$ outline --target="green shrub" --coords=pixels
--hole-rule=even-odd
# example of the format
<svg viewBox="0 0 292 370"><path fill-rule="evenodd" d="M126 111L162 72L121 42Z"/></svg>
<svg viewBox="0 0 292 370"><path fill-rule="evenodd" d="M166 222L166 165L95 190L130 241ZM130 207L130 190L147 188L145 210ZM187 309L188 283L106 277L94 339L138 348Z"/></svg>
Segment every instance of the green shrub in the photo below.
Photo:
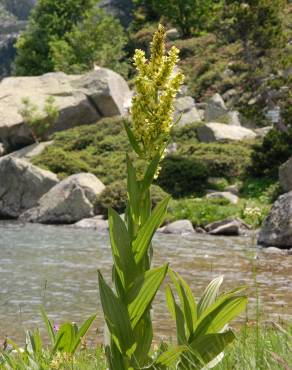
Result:
<svg viewBox="0 0 292 370"><path fill-rule="evenodd" d="M197 129L199 124L195 123L191 123L181 127L179 126L175 126L172 128L171 135L173 141L176 142L185 142L190 141L193 143L198 142L197 137Z"/></svg>
<svg viewBox="0 0 292 370"><path fill-rule="evenodd" d="M201 163L197 160L193 158L189 158L177 155L170 155L165 158L162 163L162 167L157 182L164 190L175 197L184 196L198 192L202 191L206 182L208 176L206 167Z"/></svg>
<svg viewBox="0 0 292 370"><path fill-rule="evenodd" d="M194 226L204 226L212 222L218 221L232 216L240 216L240 209L238 206L229 204L229 202L224 199L215 199L195 198L193 199L187 199L175 200L171 202L168 216L168 220L171 221L182 219L188 219L192 222Z"/></svg>
<svg viewBox="0 0 292 370"><path fill-rule="evenodd" d="M291 127L287 133L281 132L275 129L271 130L265 137L262 143L254 146L254 151L252 154L252 161L251 165L249 169L250 174L255 177L261 176L270 177L274 179L278 179L278 174L279 166L289 159L292 154L292 131Z"/></svg>
<svg viewBox="0 0 292 370"><path fill-rule="evenodd" d="M106 187L103 191L97 198L95 204L95 214L101 214L107 218L109 208L113 208L116 211L121 214L125 212L126 207L127 195L127 188L125 179L124 180L116 181ZM167 193L163 191L160 187L156 185L152 185L151 190L151 194L152 206L154 207L162 200L167 196Z"/></svg>
<svg viewBox="0 0 292 370"><path fill-rule="evenodd" d="M236 177L240 177L244 175L248 166L250 165L250 159L252 151L251 145L244 143L197 143L193 144L188 144L180 146L179 151L180 155L198 162L206 168L206 177L224 177L228 179L233 179Z"/></svg>

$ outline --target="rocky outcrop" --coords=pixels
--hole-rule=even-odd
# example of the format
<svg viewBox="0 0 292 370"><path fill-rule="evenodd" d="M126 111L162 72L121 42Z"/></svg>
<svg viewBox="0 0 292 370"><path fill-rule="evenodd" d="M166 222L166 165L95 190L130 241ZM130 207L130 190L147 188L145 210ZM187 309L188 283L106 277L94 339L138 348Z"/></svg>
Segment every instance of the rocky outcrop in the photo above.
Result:
<svg viewBox="0 0 292 370"><path fill-rule="evenodd" d="M22 105L23 98L29 98L33 104L37 105L42 110L47 97L52 96L55 100L55 104L59 110L59 118L51 131L58 131L67 129L79 125L92 123L98 121L100 118L118 115L126 115L126 110L125 105L128 101L131 93L125 80L118 74L110 70L103 68L99 68L98 70L90 72L84 75L67 75L63 73L51 73L35 77L12 77L3 79L0 84L0 141L11 149L24 146L33 143L30 132L19 112Z"/></svg>
<svg viewBox="0 0 292 370"><path fill-rule="evenodd" d="M14 152L8 154L7 156L14 157L12 158L17 158L29 161L35 157L39 155L49 146L53 144L53 141L46 141L48 142L44 142L36 143L32 144Z"/></svg>
<svg viewBox="0 0 292 370"><path fill-rule="evenodd" d="M283 190L287 192L292 191L292 156L290 159L281 166L280 167L279 172L279 176L280 184L283 189Z"/></svg>
<svg viewBox="0 0 292 370"><path fill-rule="evenodd" d="M195 102L193 98L189 96L182 96L177 99L175 103L175 110L174 119L175 121L179 119L178 124L178 126L183 126L187 124L196 122L201 121L201 117L200 114L195 105Z"/></svg>
<svg viewBox="0 0 292 370"><path fill-rule="evenodd" d="M48 171L45 171L22 160L9 157L5 157L0 160L0 218L17 218L22 213L32 207L36 206L39 199L55 185L58 183L58 179L56 175Z"/></svg>
<svg viewBox="0 0 292 370"><path fill-rule="evenodd" d="M82 173L68 177L54 187L40 199L37 206L23 213L21 216L22 221L32 222L54 224L69 224L74 223L85 218L89 218L94 216L94 205L97 195L99 195L105 187L101 181L92 174L88 173Z"/></svg>
<svg viewBox="0 0 292 370"><path fill-rule="evenodd" d="M248 225L238 218L230 218L232 217L219 221L217 221L207 225L205 228L208 233L212 235L238 236L241 235L245 233L250 229Z"/></svg>
<svg viewBox="0 0 292 370"><path fill-rule="evenodd" d="M256 135L252 130L243 127L224 124L215 122L212 122L198 127L197 133L198 131L198 137L201 142L212 142L237 141L250 140L255 139Z"/></svg>
<svg viewBox="0 0 292 370"><path fill-rule="evenodd" d="M287 193L280 196L274 204L270 212L264 222L260 230L258 239L258 243L265 246L273 246L281 248L292 248L292 191Z"/></svg>
<svg viewBox="0 0 292 370"><path fill-rule="evenodd" d="M220 94L217 93L211 97L207 104L205 111L205 115L204 117L206 122L212 122L217 121L220 117L225 116L228 112L228 110L225 104L223 99Z"/></svg>
<svg viewBox="0 0 292 370"><path fill-rule="evenodd" d="M160 232L167 234L185 234L194 233L195 231L192 224L189 220L180 220L173 222L159 229Z"/></svg>

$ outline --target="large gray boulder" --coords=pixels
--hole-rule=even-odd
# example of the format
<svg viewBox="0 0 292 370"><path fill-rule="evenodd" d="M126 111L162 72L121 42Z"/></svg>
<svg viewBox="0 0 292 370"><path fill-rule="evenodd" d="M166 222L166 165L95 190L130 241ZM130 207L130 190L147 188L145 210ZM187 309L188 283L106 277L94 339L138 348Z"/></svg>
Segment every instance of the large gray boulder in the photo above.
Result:
<svg viewBox="0 0 292 370"><path fill-rule="evenodd" d="M129 88L125 80L118 74L108 69L100 68L98 70L90 72L84 75L67 75L63 73L49 73L41 76L33 77L12 77L6 78L0 82L0 140L9 148L21 147L32 143L30 131L19 112L23 105L22 98L27 98L42 111L46 100L50 96L54 97L56 105L59 111L59 118L51 131L58 131L67 129L79 125L92 123L98 121L100 118L118 115L124 115L127 113L125 105L131 95Z"/></svg>
<svg viewBox="0 0 292 370"><path fill-rule="evenodd" d="M177 99L175 103L175 111L174 118L176 121L179 117L180 119L178 123L179 126L183 126L187 124L196 122L201 121L201 116L195 105L195 102L193 98L189 96L184 96L177 98Z"/></svg>
<svg viewBox="0 0 292 370"><path fill-rule="evenodd" d="M97 195L99 195L105 187L101 181L92 174L88 173L82 173L68 177L54 187L40 199L37 206L25 212L20 216L23 221L31 222L53 224L69 224L74 223L85 218L89 218L94 216L94 205Z"/></svg>
<svg viewBox="0 0 292 370"><path fill-rule="evenodd" d="M256 134L251 130L243 127L232 125L223 124L223 123L212 122L198 127L197 133L198 131L198 137L201 142L214 142L227 141L231 140L232 141L236 141L251 140L256 138Z"/></svg>
<svg viewBox="0 0 292 370"><path fill-rule="evenodd" d="M258 244L266 246L273 246L281 248L292 248L292 191L287 193L280 196L274 204L270 212L264 222L260 231L258 239Z"/></svg>
<svg viewBox="0 0 292 370"><path fill-rule="evenodd" d="M212 235L238 236L246 233L250 228L245 222L238 218L234 218L230 217L223 220L214 222L210 224L208 224L205 228L208 233Z"/></svg>
<svg viewBox="0 0 292 370"><path fill-rule="evenodd" d="M0 160L0 218L16 218L25 211L35 206L40 198L54 186L59 182L56 175L48 171L43 170L22 160L10 157L5 157Z"/></svg>
<svg viewBox="0 0 292 370"><path fill-rule="evenodd" d="M208 122L217 121L219 117L225 116L228 112L228 110L225 104L223 99L220 94L217 93L211 97L207 103L207 105L205 111L205 115L204 117L206 122Z"/></svg>
<svg viewBox="0 0 292 370"><path fill-rule="evenodd" d="M5 156L9 157L8 156L25 160L30 161L35 157L39 155L49 146L53 144L53 141L48 141L46 142L34 143L16 151L10 153Z"/></svg>
<svg viewBox="0 0 292 370"><path fill-rule="evenodd" d="M284 191L288 192L292 190L292 156L290 159L281 166L280 167L279 172L279 176L280 184Z"/></svg>

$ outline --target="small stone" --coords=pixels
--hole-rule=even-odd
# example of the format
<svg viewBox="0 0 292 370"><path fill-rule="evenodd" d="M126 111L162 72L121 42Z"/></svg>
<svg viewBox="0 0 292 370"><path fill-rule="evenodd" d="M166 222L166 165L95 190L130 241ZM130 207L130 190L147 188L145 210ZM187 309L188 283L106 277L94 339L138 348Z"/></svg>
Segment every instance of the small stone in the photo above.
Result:
<svg viewBox="0 0 292 370"><path fill-rule="evenodd" d="M213 192L206 195L206 198L209 199L224 199L228 200L231 204L237 204L239 200L238 196L230 192L226 191L222 192Z"/></svg>
<svg viewBox="0 0 292 370"><path fill-rule="evenodd" d="M185 234L194 233L195 231L192 224L189 220L178 220L167 225L160 229L161 232L167 234Z"/></svg>

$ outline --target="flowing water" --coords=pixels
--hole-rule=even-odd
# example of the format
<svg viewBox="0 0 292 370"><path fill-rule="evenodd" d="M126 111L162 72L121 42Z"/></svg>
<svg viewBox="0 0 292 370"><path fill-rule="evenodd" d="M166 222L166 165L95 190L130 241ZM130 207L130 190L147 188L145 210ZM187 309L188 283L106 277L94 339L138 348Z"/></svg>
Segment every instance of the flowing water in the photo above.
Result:
<svg viewBox="0 0 292 370"><path fill-rule="evenodd" d="M101 270L106 278L110 279L111 257L108 236L94 231L61 226L48 226L33 224L22 224L14 222L0 222L0 339L7 335L17 341L23 340L25 329L42 325L39 313L39 305L44 304L50 317L59 323L65 320L75 321L79 323L93 313L98 312L95 328L101 333L103 325L97 287L97 269ZM250 298L248 313L249 318L255 318L255 276L258 283L259 299L260 307L265 311L265 320L292 319L292 256L272 254L256 247L252 236L246 237L215 237L199 234L191 236L181 236L157 234L154 239L154 265L167 262L186 278L197 297L211 279L221 274L225 276L224 288L232 288L246 283L249 287L248 293ZM171 335L174 326L167 312L163 291L156 298L154 314L156 337L160 338ZM92 333L91 338L101 338L101 334Z"/></svg>

